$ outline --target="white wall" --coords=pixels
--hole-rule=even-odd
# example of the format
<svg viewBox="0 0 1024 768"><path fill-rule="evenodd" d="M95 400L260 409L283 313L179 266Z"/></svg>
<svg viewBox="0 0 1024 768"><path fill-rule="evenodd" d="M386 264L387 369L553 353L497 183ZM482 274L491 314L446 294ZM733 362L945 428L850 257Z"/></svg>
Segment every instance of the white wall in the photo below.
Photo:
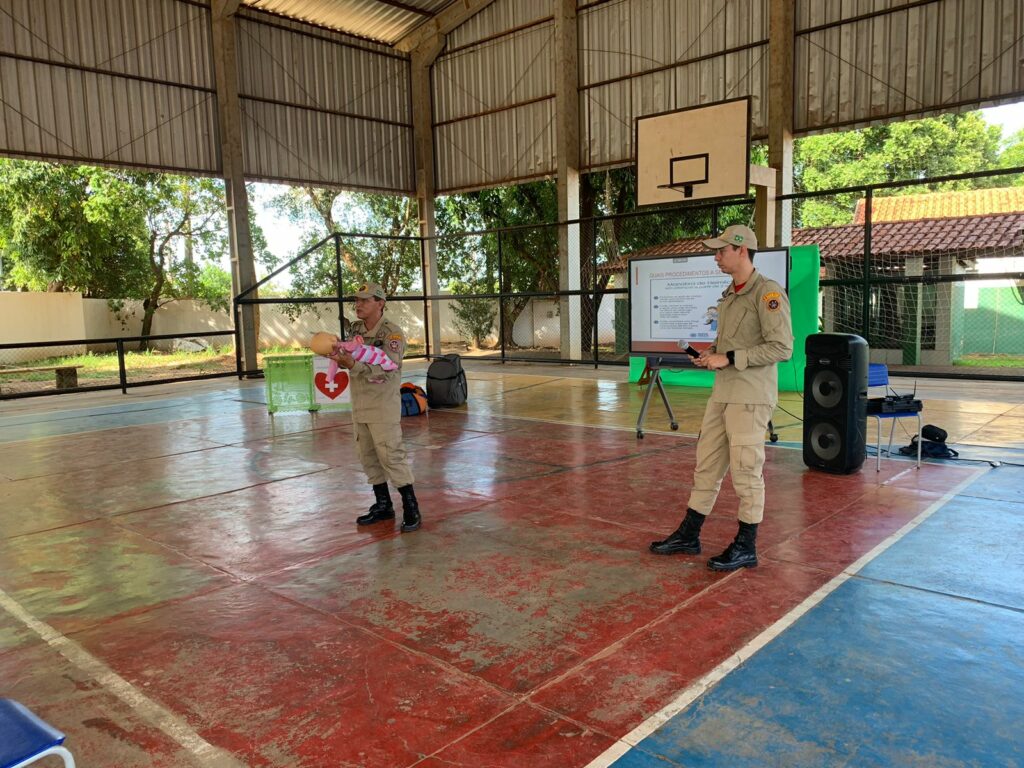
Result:
<svg viewBox="0 0 1024 768"><path fill-rule="evenodd" d="M0 292L0 344L57 340L137 337L141 333L142 307L139 301L126 302L120 313L114 313L103 299L84 299L78 293L40 293ZM259 347L263 349L273 346L305 347L311 335L320 330L337 331L337 306L324 302L316 306L320 314L308 310L291 320L279 305L262 305L259 314ZM155 313L152 331L153 335L201 333L229 329L232 323L227 313L213 311L200 301L182 300L166 304ZM557 300L534 299L516 321L513 333L516 345L558 348L560 335ZM423 303L418 301L389 301L385 315L404 328L411 342L422 344L424 339ZM59 354L78 354L86 351L86 345L0 351L0 366L40 359ZM602 344L614 341L614 302L606 297L599 312L599 339ZM441 306L442 342L453 343L465 340L453 322L452 301L442 301ZM114 350L114 344L88 344L88 351L100 352ZM206 339L219 346L232 342L228 336ZM159 349L170 349L174 341L158 341L152 345ZM346 305L346 315L350 321L355 319L352 305ZM497 344L497 321L495 317L495 332L488 340Z"/></svg>
<svg viewBox="0 0 1024 768"><path fill-rule="evenodd" d="M87 335L85 327L81 295L76 293L41 293L0 291L0 344L85 339ZM84 346L64 345L34 349L0 350L0 364L10 365L58 355L80 354L85 351Z"/></svg>
<svg viewBox="0 0 1024 768"><path fill-rule="evenodd" d="M226 313L214 311L201 302L190 300L172 301L158 309L153 318L151 335L201 333L230 329L231 321ZM83 299L83 305L85 318L86 338L120 338L140 335L144 315L141 301L127 301L121 311L116 313L110 309L107 301L102 299ZM89 344L89 350L94 352L111 351L116 347L112 344ZM153 342L152 347L166 350L171 348L173 340ZM220 338L208 338L207 342L215 342L219 345L234 343L228 336Z"/></svg>
<svg viewBox="0 0 1024 768"><path fill-rule="evenodd" d="M85 338L114 338L130 334L137 335L141 319L132 327L123 328L121 324L110 310L106 300L94 299L82 299L85 330ZM114 345L88 344L89 351L99 352L108 351L114 348Z"/></svg>
<svg viewBox="0 0 1024 768"><path fill-rule="evenodd" d="M513 342L517 345L525 347L539 346L545 348L558 349L560 345L560 320L558 312L558 301L550 299L533 299L516 320L513 330ZM614 302L612 297L606 295L602 300L598 314L598 339L600 344L613 344L615 337L614 326ZM578 323L581 318L574 318Z"/></svg>

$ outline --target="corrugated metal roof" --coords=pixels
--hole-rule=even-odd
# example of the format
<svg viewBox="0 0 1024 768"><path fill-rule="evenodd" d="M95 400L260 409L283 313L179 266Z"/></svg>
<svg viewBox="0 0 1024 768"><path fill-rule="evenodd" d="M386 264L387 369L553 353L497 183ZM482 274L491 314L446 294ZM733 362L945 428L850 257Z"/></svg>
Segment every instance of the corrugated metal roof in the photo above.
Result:
<svg viewBox="0 0 1024 768"><path fill-rule="evenodd" d="M414 193L411 128L348 118L259 101L242 100L242 119L244 135L245 172L248 177L268 181L287 181L379 191Z"/></svg>
<svg viewBox="0 0 1024 768"><path fill-rule="evenodd" d="M8 0L0 17L0 53L26 57L71 67L86 67L116 75L150 78L182 85L213 88L209 10L173 0L91 0L71 3L58 0Z"/></svg>
<svg viewBox="0 0 1024 768"><path fill-rule="evenodd" d="M361 37L393 44L425 21L452 4L453 0L242 0L243 5Z"/></svg>
<svg viewBox="0 0 1024 768"><path fill-rule="evenodd" d="M130 165L150 169L211 173L219 170L215 95L213 87L209 10L172 0L93 0L76 3L23 0L6 4L4 23L0 23L0 148L12 156Z"/></svg>
<svg viewBox="0 0 1024 768"><path fill-rule="evenodd" d="M435 123L442 123L552 95L554 70L553 21L452 55L441 56L435 63L432 72Z"/></svg>
<svg viewBox="0 0 1024 768"><path fill-rule="evenodd" d="M199 0L0 0L8 16L0 26L0 153L211 173L220 169L209 6ZM253 175L407 190L412 186L408 58L388 46L452 5L454 0L244 0L238 43L247 134L247 168ZM1024 0L795 0L794 122L799 134L1019 100L1024 94ZM585 168L613 167L633 161L633 125L636 117L746 95L752 98L753 137L766 134L768 0L610 0L583 4L578 19L581 165ZM554 172L554 50L548 0L496 0L450 30L446 52L435 64L432 84L438 188L447 191L511 182Z"/></svg>
<svg viewBox="0 0 1024 768"><path fill-rule="evenodd" d="M435 128L435 153L438 171L436 186L438 194L510 183L555 173L554 98L515 107L510 110L446 124Z"/></svg>
<svg viewBox="0 0 1024 768"><path fill-rule="evenodd" d="M307 181L317 184L408 193L414 191L409 60L386 47L327 30L314 30L296 21L278 20L268 24L266 14L244 13L238 23L238 78L243 116L245 167L246 176L267 180Z"/></svg>
<svg viewBox="0 0 1024 768"><path fill-rule="evenodd" d="M795 50L794 118L796 131L802 133L829 128L867 124L910 115L921 116L953 111L965 106L997 101L1024 91L1020 62L1024 55L1024 17L1019 0L940 0L903 6L904 2L892 2L888 8L854 8L852 3L823 3L818 0L798 0ZM841 6L848 10L841 16Z"/></svg>
<svg viewBox="0 0 1024 768"><path fill-rule="evenodd" d="M508 183L554 173L556 169L554 133L554 21L546 22L439 57L433 68L432 84L435 119L434 135L437 170L436 187L439 193Z"/></svg>
<svg viewBox="0 0 1024 768"><path fill-rule="evenodd" d="M469 45L552 16L552 5L550 0L500 0L489 5L455 29L447 36L446 45L448 50Z"/></svg>
<svg viewBox="0 0 1024 768"><path fill-rule="evenodd" d="M684 4L669 0L623 0L598 5L579 13L581 148L581 163L588 169L625 164L635 160L634 123L640 117L745 96L751 96L752 137L761 138L767 134L768 45L768 4L766 0L693 0Z"/></svg>

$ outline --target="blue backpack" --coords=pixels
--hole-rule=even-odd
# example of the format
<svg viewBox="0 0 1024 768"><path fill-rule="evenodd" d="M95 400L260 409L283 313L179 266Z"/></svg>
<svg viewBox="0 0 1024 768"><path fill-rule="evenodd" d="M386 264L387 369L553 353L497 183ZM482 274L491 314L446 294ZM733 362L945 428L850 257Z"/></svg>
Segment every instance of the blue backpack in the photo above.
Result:
<svg viewBox="0 0 1024 768"><path fill-rule="evenodd" d="M427 412L428 408L428 402L426 394L422 387L409 382L401 384L402 417L420 415Z"/></svg>

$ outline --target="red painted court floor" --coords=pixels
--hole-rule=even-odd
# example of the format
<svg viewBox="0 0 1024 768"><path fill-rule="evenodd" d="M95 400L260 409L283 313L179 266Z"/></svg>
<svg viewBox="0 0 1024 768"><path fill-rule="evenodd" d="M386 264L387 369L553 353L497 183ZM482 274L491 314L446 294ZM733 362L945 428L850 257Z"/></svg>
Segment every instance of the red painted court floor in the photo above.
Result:
<svg viewBox="0 0 1024 768"><path fill-rule="evenodd" d="M646 546L679 524L694 460L693 438L568 425L491 415L483 408L404 420L425 526L405 535L388 523L361 529L353 521L372 500L354 452L347 415L269 414L256 398L239 388L0 420L0 695L20 700L68 734L68 744L82 766L434 766L562 768L585 765L840 572L978 472L969 467L889 461L845 477L807 471L797 449L771 448L766 467L768 506L758 541L761 567L723 575L705 569L706 557L723 549L735 532L735 498L727 479L715 513L704 527L704 557L657 557Z"/></svg>

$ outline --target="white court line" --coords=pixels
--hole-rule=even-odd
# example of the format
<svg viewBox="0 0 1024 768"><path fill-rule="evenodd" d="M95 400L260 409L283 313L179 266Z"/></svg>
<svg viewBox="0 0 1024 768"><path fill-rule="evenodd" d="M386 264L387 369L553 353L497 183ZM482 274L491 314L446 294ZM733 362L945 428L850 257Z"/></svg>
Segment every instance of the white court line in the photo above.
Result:
<svg viewBox="0 0 1024 768"><path fill-rule="evenodd" d="M79 645L47 624L35 618L7 593L0 589L0 606L42 639L71 663L102 685L104 689L124 702L141 717L157 727L194 756L198 764L207 768L245 768L245 764L226 751L212 745L200 737L184 719L150 699Z"/></svg>
<svg viewBox="0 0 1024 768"><path fill-rule="evenodd" d="M730 657L686 688L671 702L620 739L586 766L586 768L606 768L683 710L788 628L871 561L919 525L966 487L988 471L987 467L981 468L923 511L899 530L889 536L831 580L825 584Z"/></svg>

